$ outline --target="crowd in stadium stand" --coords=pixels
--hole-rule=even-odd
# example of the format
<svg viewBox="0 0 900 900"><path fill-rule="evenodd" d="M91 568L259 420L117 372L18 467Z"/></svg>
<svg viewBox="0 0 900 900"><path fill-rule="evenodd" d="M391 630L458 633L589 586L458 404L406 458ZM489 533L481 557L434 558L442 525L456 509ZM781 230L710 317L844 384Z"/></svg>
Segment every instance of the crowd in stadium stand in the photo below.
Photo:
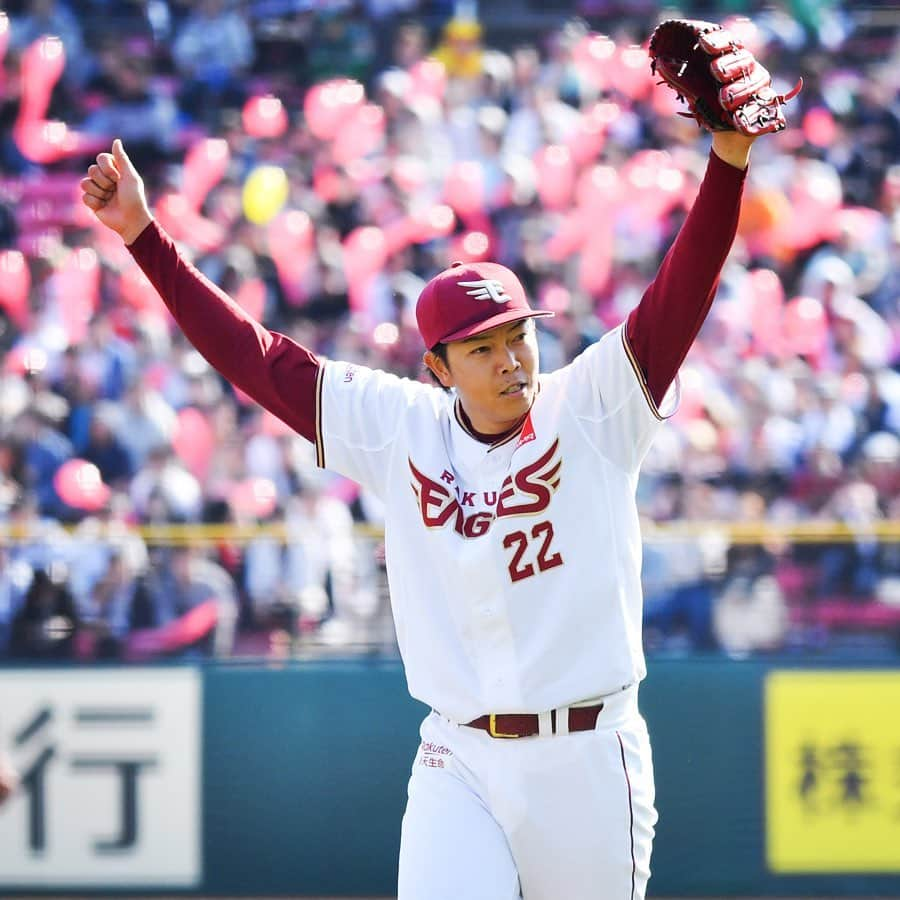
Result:
<svg viewBox="0 0 900 900"><path fill-rule="evenodd" d="M80 205L77 183L92 155L119 135L146 180L157 216L199 268L265 323L324 355L424 378L413 306L424 281L454 259L497 259L519 272L534 302L557 313L538 322L543 370L563 365L628 314L652 277L702 178L709 143L666 90L654 87L642 43L660 10L652 3L581 2L511 32L498 14L412 0L131 2L28 0L0 15L0 657L44 660L296 653L307 647L392 647L376 499L317 467L309 445L235 391L186 343L120 243ZM900 542L883 539L884 526L900 520L900 278L896 261L900 242L900 42L877 8L811 2L762 7L732 2L730 24L787 90L801 73L807 85L788 111L789 130L756 143L739 231L713 309L681 374L681 409L656 440L638 488L645 529L646 642L649 650L753 652L900 647ZM796 542L763 527L841 522L851 536Z"/></svg>

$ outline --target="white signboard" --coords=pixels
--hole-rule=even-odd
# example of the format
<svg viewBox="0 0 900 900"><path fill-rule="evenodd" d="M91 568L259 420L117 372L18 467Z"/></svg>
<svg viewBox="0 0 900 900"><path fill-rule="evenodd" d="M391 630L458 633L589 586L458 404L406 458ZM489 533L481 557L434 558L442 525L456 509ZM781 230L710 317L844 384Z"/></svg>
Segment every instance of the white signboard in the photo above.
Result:
<svg viewBox="0 0 900 900"><path fill-rule="evenodd" d="M201 724L199 673L192 669L112 669L0 671L0 742L22 778L20 790L0 809L0 886L196 886L201 878L200 766Z"/></svg>

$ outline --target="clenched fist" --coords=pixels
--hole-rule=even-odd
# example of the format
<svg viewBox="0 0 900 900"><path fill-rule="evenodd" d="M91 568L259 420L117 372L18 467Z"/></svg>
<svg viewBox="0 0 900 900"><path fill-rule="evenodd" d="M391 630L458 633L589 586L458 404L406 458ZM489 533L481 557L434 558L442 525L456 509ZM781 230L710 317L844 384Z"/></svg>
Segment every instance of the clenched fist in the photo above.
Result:
<svg viewBox="0 0 900 900"><path fill-rule="evenodd" d="M96 215L100 222L119 234L126 244L131 244L140 234L152 219L145 197L143 181L127 155L120 139L113 141L112 153L102 153L97 156L96 162L88 168L87 175L79 184L83 192L82 200Z"/></svg>

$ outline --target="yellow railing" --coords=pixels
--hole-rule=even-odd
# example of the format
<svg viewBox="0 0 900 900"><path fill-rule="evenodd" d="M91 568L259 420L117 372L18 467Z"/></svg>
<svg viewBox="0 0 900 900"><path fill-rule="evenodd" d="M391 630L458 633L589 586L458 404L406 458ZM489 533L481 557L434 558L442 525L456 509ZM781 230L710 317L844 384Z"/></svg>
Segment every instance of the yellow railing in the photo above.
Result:
<svg viewBox="0 0 900 900"><path fill-rule="evenodd" d="M776 541L792 543L844 543L864 539L887 543L900 541L900 520L885 520L864 525L851 525L836 521L807 521L789 524L760 522L742 523L715 521L683 521L675 523L655 524L644 528L643 535L646 541L681 540L715 533L735 544L754 544ZM284 524L168 524L164 525L145 525L127 529L121 527L80 530L78 526L63 526L66 533L84 540L104 541L130 533L138 535L151 544L179 545L214 544L226 542L244 543L264 536L284 541L290 533ZM0 528L0 545L52 540L46 531L12 527ZM380 539L384 534L380 526L356 525L355 532L361 538Z"/></svg>

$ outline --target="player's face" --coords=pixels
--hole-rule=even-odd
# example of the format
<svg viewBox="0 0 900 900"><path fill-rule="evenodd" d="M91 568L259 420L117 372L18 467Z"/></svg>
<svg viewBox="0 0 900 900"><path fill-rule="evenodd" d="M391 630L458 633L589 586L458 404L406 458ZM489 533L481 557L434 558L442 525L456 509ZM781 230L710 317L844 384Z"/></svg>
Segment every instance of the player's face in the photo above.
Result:
<svg viewBox="0 0 900 900"><path fill-rule="evenodd" d="M534 397L538 368L538 348L533 320L528 319L497 327L481 335L447 344L447 365L435 371L444 386L456 388L465 411L476 431L488 434L498 434L514 426L530 408Z"/></svg>

